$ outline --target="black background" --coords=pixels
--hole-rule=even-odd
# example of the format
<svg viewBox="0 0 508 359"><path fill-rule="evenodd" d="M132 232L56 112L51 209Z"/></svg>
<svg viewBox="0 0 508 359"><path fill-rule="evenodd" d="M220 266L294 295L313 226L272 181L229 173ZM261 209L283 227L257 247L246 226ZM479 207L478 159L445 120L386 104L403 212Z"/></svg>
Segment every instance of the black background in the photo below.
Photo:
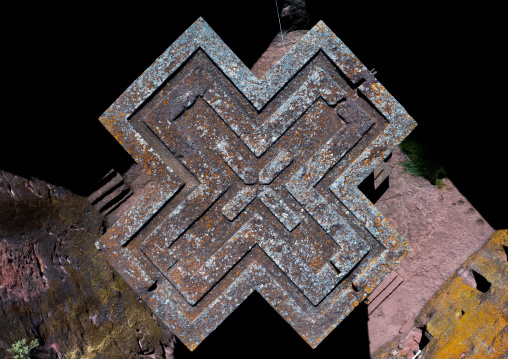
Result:
<svg viewBox="0 0 508 359"><path fill-rule="evenodd" d="M140 2L132 6L120 3L117 7L107 8L89 3L62 7L46 3L14 10L8 15L14 22L4 34L4 88L9 95L4 98L4 114L0 131L0 168L20 175L37 177L68 188L81 195L87 195L97 180L112 167L123 168L131 159L97 119L115 100L169 45L201 15L248 67L253 65L279 30L274 1L202 1L155 3ZM310 26L322 19L368 68L377 70L377 78L419 124L413 134L429 145L455 185L495 229L508 228L507 166L506 67L503 62L504 29L501 9L484 1L472 7L444 5L438 2L420 2L399 6L376 3L309 0ZM269 359L280 348L298 358L306 346L286 324L278 327L268 305L254 297L233 314L238 321L219 327L227 331L213 341L223 357L242 357L242 353L231 349L234 344L229 337L253 354ZM366 314L361 312L344 333L359 333L347 338L336 353L351 347L358 358L365 357L366 333ZM208 339L192 354L211 357ZM180 344L177 348L177 359L189 355ZM312 357L326 357L315 351ZM247 326L242 322L254 320ZM246 343L237 338L247 338Z"/></svg>

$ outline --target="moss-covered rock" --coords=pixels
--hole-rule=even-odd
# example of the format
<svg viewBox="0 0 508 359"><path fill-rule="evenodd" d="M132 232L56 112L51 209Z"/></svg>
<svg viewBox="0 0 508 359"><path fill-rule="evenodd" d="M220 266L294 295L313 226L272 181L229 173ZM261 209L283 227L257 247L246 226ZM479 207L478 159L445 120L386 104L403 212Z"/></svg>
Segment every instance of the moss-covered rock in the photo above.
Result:
<svg viewBox="0 0 508 359"><path fill-rule="evenodd" d="M6 349L21 339L39 339L40 346L31 352L32 357L59 358L172 358L173 336L169 331L159 325L157 319L146 305L138 300L137 296L94 247L94 243L102 231L102 218L90 205L86 199L75 195L66 190L35 179L26 179L4 172L0 172L0 357L10 357Z"/></svg>

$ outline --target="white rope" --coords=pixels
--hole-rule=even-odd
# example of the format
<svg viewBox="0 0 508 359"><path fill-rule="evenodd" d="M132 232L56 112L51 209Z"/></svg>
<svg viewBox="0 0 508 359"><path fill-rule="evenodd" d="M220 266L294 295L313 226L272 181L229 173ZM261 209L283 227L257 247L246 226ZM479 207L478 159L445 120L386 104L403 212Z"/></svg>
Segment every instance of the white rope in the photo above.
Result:
<svg viewBox="0 0 508 359"><path fill-rule="evenodd" d="M412 359L416 359L421 353L421 350L419 350L414 356Z"/></svg>
<svg viewBox="0 0 508 359"><path fill-rule="evenodd" d="M275 0L276 7L277 13L279 24L281 35L283 45L285 53L285 55L287 55L285 46L284 41L281 25L279 14L277 2L277 0Z"/></svg>

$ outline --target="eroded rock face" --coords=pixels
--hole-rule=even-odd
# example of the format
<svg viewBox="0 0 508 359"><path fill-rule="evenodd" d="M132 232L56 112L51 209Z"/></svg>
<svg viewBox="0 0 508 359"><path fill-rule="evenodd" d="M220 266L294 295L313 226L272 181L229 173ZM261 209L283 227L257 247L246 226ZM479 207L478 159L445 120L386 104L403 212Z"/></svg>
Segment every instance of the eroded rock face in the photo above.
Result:
<svg viewBox="0 0 508 359"><path fill-rule="evenodd" d="M281 18L281 24L283 29L286 30L291 31L308 29L309 21L309 15L307 9L306 0L285 0L282 7Z"/></svg>
<svg viewBox="0 0 508 359"><path fill-rule="evenodd" d="M32 356L42 358L148 358L172 358L174 344L172 334L160 326L148 307L139 301L137 296L124 281L99 254L93 244L103 230L102 218L86 199L75 195L63 189L35 179L27 179L0 171L0 357L7 356L6 350L17 340L38 338L41 346L32 351Z"/></svg>
<svg viewBox="0 0 508 359"><path fill-rule="evenodd" d="M371 353L377 352L375 358L382 358L381 353L390 353L392 340L400 345L395 351L411 357L418 351L421 339L421 331L416 322L416 317L433 294L461 265L465 260L479 249L487 241L494 231L453 184L449 179L445 180L443 188L438 188L425 179L408 175L399 164L408 160L398 147L393 151L392 158L388 163L392 168L389 187L376 203L377 208L385 215L388 220L411 245L411 251L401 262L395 271L403 280L397 288L392 292L370 313L368 327Z"/></svg>
<svg viewBox="0 0 508 359"><path fill-rule="evenodd" d="M48 288L48 286L41 263L41 259L35 251L35 243L19 241L21 242L8 243L4 238L0 243L0 266L2 269L0 274L1 292L0 296L7 300L14 300L19 299L27 301L36 296Z"/></svg>
<svg viewBox="0 0 508 359"><path fill-rule="evenodd" d="M392 154L392 159L385 165L390 167L389 187L376 202L376 206L393 226L411 246L411 251L402 261L394 273L395 280L387 286L388 290L369 311L368 328L371 354L377 358L396 357L392 354L412 357L419 349L422 333L415 322L416 316L433 294L462 263L485 243L494 231L489 225L449 180L445 180L445 188L439 189L423 178L413 177L405 173L399 164L408 160L400 149L396 148ZM251 70L259 79L272 68L284 54L284 49L279 33ZM287 51L305 35L305 30L284 33L284 43Z"/></svg>
<svg viewBox="0 0 508 359"><path fill-rule="evenodd" d="M418 358L424 359L441 358L502 359L507 358L508 348L508 265L507 259L508 230L501 230L494 233L486 244L462 263L458 270L454 272L432 296L415 319L416 326L403 338L396 338L380 347L373 355L372 359L411 359L418 350L422 349ZM415 345L416 341L423 345Z"/></svg>
<svg viewBox="0 0 508 359"><path fill-rule="evenodd" d="M422 354L421 359L442 358L455 358L502 359L508 357L508 264L507 259L508 237L508 229L495 232L487 243L477 252L466 260L462 265L439 289L429 300L416 319L418 325L425 328L425 335L429 341Z"/></svg>
<svg viewBox="0 0 508 359"><path fill-rule="evenodd" d="M285 55L285 52L289 51L307 32L307 30L298 30L294 31L288 32L281 36L281 34L276 35L267 49L256 62L251 69L252 72L256 77L261 78Z"/></svg>
<svg viewBox="0 0 508 359"><path fill-rule="evenodd" d="M251 70L256 77L261 78L297 43L308 32L309 16L305 0L285 0L282 6L280 17L283 34L277 34L273 39L269 46L252 67Z"/></svg>

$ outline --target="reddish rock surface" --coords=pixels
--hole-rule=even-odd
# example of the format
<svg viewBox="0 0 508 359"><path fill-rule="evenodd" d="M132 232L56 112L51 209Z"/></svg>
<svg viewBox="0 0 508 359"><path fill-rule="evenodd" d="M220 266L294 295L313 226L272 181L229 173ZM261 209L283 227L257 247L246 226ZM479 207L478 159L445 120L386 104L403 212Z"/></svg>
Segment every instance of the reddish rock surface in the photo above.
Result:
<svg viewBox="0 0 508 359"><path fill-rule="evenodd" d="M285 0L280 10L281 29L283 29L283 34L277 34L272 41L269 46L252 67L251 70L256 77L261 78L267 72L286 54L307 32L307 28L309 20L309 16L305 0Z"/></svg>
<svg viewBox="0 0 508 359"><path fill-rule="evenodd" d="M102 218L91 206L86 199L75 195L68 191L36 179L25 179L0 170L0 357L9 357L5 350L21 339L31 340L37 337L41 345L30 353L35 358L172 358L174 344L172 334L160 326L156 318L145 304L138 301L138 297L97 251L93 244L102 231Z"/></svg>
<svg viewBox="0 0 508 359"><path fill-rule="evenodd" d="M92 358L101 353L108 353L108 358L168 358L172 356L171 334L160 327L148 308L137 300L136 295L98 254L93 244L102 231L102 219L85 199L74 195L63 189L40 181L22 178L0 171L0 357L16 341L23 338L30 340L36 337L41 339L40 357L57 358L65 354L75 358ZM389 163L392 168L390 186L376 204L389 221L413 248L395 271L402 281L372 312L369 319L370 352L390 343L392 349L417 350L422 333L413 321L431 296L454 271L491 236L493 230L479 214L447 179L443 189L438 189L423 178L415 178L403 173L397 163L404 160L404 155L397 149ZM280 33L252 68L254 74L261 78L284 54ZM305 34L304 30L284 33L286 52ZM130 183L127 177L124 182L135 188L139 186ZM144 182L140 180L139 188L144 187ZM139 191L134 190L133 200Z"/></svg>
<svg viewBox="0 0 508 359"><path fill-rule="evenodd" d="M399 163L408 160L398 147L393 153L388 165L391 169L388 190L376 201L376 206L411 246L411 251L402 261L390 279L392 283L380 283L387 286L387 292L378 295L375 311L371 309L368 325L371 354L385 344L397 343L395 348L417 351L421 337L421 330L415 326L414 320L431 296L461 264L487 241L494 231L450 181L445 179L443 188L438 188L425 179L404 173ZM274 39L268 48L254 65L252 71L257 77L261 77L285 54L280 33ZM287 51L306 34L305 30L285 33L284 38Z"/></svg>
<svg viewBox="0 0 508 359"><path fill-rule="evenodd" d="M251 69L252 73L258 78L262 78L266 72L268 72L285 54L289 50L306 34L307 30L297 30L295 31L287 32L282 35L278 34L272 41L268 48L255 63Z"/></svg>
<svg viewBox="0 0 508 359"><path fill-rule="evenodd" d="M445 282L427 303L415 321L425 327L425 336L431 341L425 346L420 359L430 359L434 358L445 359L465 358L474 359L506 359L508 355L508 266L507 259L508 237L508 230L497 231L482 248L463 263L460 269ZM472 277L472 281L464 278Z"/></svg>
<svg viewBox="0 0 508 359"><path fill-rule="evenodd" d="M450 181L446 179L444 187L439 189L423 178L411 176L405 173L399 163L408 160L398 147L393 153L392 158L388 163L392 168L389 180L389 187L376 203L376 207L383 213L391 224L411 246L411 251L401 262L396 271L403 280L399 286L370 314L368 326L371 352L375 351L382 345L397 338L405 349L410 346L417 351L418 346L413 337L421 337L421 330L416 328L414 320L435 291L454 273L465 260L479 249L490 237L495 232Z"/></svg>
<svg viewBox="0 0 508 359"><path fill-rule="evenodd" d="M285 0L282 6L282 10L280 14L281 25L283 30L292 31L304 29L308 29L309 19L309 14L307 10L307 5L305 0Z"/></svg>

